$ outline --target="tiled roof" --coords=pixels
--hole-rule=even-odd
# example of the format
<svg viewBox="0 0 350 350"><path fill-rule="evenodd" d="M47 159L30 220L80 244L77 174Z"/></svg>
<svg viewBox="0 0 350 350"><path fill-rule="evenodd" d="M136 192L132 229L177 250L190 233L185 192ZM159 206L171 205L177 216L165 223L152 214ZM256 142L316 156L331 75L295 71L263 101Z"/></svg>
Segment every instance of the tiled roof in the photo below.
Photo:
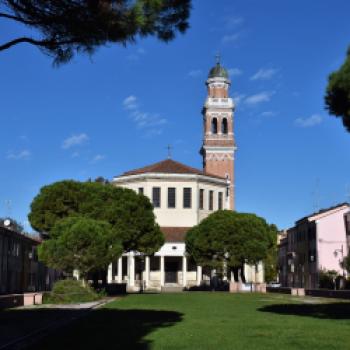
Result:
<svg viewBox="0 0 350 350"><path fill-rule="evenodd" d="M346 202L344 202L328 208L319 210L318 212L315 212L296 221L296 223L299 223L303 221L313 217L317 215L323 214L338 208L340 208L344 206L350 206L350 204Z"/></svg>
<svg viewBox="0 0 350 350"><path fill-rule="evenodd" d="M160 228L163 233L165 237L165 241L168 242L183 242L185 241L185 237L187 232L190 228L191 227L162 227Z"/></svg>
<svg viewBox="0 0 350 350"><path fill-rule="evenodd" d="M224 178L211 174L205 172L201 170L191 167L179 162L175 161L171 159L167 159L141 168L140 168L125 172L121 176L137 175L141 174L152 173L175 174L193 174L202 175L219 178L220 179L224 179Z"/></svg>

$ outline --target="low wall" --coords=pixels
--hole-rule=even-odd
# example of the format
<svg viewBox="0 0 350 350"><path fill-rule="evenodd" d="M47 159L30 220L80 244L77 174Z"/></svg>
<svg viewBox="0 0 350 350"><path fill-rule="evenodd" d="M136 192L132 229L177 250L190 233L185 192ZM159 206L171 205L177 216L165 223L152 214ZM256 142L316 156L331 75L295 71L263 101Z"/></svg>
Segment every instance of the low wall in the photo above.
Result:
<svg viewBox="0 0 350 350"><path fill-rule="evenodd" d="M24 295L22 294L14 294L10 295L6 295L0 296L0 309L12 308L14 307L23 306L24 304Z"/></svg>
<svg viewBox="0 0 350 350"><path fill-rule="evenodd" d="M334 290L314 289L307 289L306 291L305 289L305 294L309 296L321 297L332 298L346 299L350 299L350 290Z"/></svg>

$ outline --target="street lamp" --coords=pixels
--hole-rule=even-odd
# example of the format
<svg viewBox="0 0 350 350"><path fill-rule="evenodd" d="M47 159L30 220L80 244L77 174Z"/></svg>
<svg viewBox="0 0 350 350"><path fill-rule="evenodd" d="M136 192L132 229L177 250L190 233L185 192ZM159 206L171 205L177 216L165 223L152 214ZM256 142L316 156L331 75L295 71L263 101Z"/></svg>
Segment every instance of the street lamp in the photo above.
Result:
<svg viewBox="0 0 350 350"><path fill-rule="evenodd" d="M335 249L333 253L335 257L335 259L338 255L339 252L341 255L341 260L339 260L340 264L340 266L342 267L343 275L344 279L345 277L345 272L343 264L344 257L344 253L343 246L342 244L340 249Z"/></svg>

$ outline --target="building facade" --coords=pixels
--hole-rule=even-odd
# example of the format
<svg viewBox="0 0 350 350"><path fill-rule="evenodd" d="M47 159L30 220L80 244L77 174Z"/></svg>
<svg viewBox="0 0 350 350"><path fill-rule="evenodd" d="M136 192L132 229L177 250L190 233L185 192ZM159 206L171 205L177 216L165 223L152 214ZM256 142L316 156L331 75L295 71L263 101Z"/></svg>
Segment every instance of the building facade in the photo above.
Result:
<svg viewBox="0 0 350 350"><path fill-rule="evenodd" d="M145 256L137 252L129 252L122 255L117 264L110 264L108 271L108 283L126 283L128 291L136 291L141 288L152 289L162 289L168 287L186 288L208 283L214 272L197 265L187 256L184 240L188 230L199 223L211 213L223 209L234 210L234 161L235 145L233 129L233 118L234 104L228 93L231 82L225 69L218 63L211 69L206 84L208 88L208 94L203 109L203 143L200 152L203 158L203 171L169 159L138 169L128 171L112 180L113 185L129 188L148 197L153 204L156 221L160 226L165 238L165 244L152 256ZM263 270L261 266L245 266L246 277L248 281L263 282ZM223 279L230 279L232 275L228 272Z"/></svg>
<svg viewBox="0 0 350 350"><path fill-rule="evenodd" d="M297 221L294 227L287 230L285 236L280 240L279 249L279 278L283 286L292 287L298 287L311 289L319 287L319 271L334 270L340 275L346 275L340 264L343 258L348 255L349 247L349 237L350 233L349 226L350 204L344 203L307 216Z"/></svg>
<svg viewBox="0 0 350 350"><path fill-rule="evenodd" d="M41 291L50 290L53 282L57 279L58 275L56 271L48 268L37 260L37 247L41 242L28 236L0 226L0 294L16 294L28 292Z"/></svg>

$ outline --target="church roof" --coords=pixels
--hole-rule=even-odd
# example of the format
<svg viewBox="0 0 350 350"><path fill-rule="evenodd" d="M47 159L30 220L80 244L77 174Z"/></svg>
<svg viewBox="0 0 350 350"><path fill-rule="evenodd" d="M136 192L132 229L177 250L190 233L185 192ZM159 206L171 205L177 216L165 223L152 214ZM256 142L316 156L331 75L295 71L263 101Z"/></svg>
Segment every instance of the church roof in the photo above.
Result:
<svg viewBox="0 0 350 350"><path fill-rule="evenodd" d="M165 237L165 242L184 242L187 232L190 228L191 227L162 227L160 228L163 233Z"/></svg>
<svg viewBox="0 0 350 350"><path fill-rule="evenodd" d="M224 179L222 177L207 173L201 170L191 167L179 162L175 161L171 159L167 159L141 168L140 168L125 172L121 176L137 175L141 174L152 173L175 174L192 174L201 175L219 178L220 179Z"/></svg>

